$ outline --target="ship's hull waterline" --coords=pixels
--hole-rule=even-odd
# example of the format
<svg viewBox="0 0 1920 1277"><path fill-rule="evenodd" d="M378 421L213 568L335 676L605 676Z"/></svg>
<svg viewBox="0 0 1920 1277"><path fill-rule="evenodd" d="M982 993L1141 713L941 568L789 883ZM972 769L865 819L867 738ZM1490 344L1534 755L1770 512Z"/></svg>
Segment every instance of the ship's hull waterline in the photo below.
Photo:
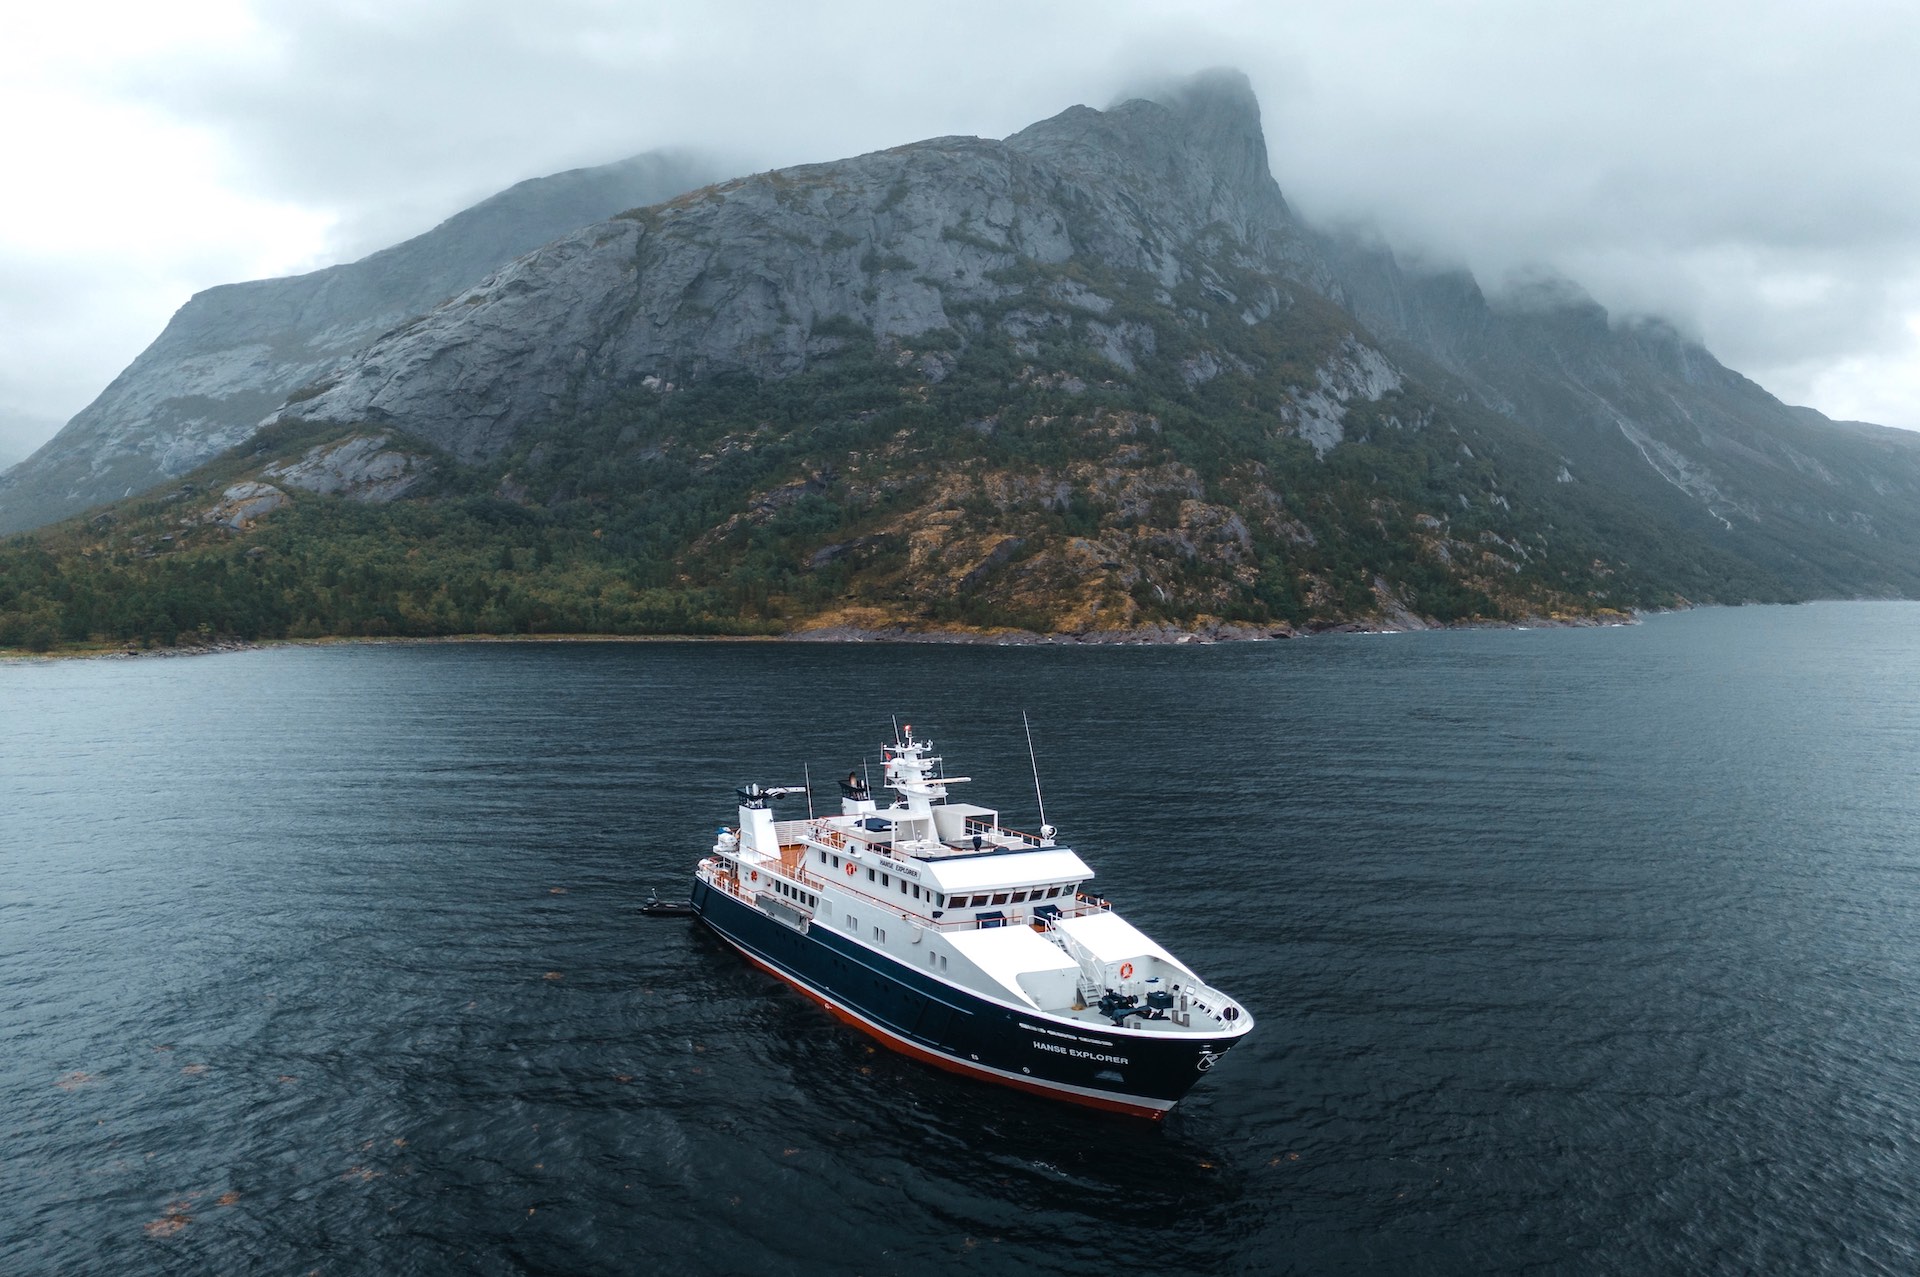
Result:
<svg viewBox="0 0 1920 1277"><path fill-rule="evenodd" d="M698 918L752 963L894 1051L946 1071L1093 1108L1157 1120L1172 1108L1236 1040L1236 1036L1174 1038L1107 1032L1097 1025L1052 1019L989 1000L923 974L851 942L822 926L799 932L696 876L691 897Z"/></svg>

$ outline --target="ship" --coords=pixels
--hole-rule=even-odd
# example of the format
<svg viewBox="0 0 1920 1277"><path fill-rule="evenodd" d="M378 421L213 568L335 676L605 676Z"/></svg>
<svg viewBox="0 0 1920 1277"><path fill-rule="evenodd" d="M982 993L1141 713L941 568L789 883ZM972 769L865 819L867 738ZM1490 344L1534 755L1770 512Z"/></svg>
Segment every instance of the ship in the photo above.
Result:
<svg viewBox="0 0 1920 1277"><path fill-rule="evenodd" d="M949 789L972 778L944 775L944 761L908 725L882 751L884 785L894 796L883 808L857 768L840 782L840 813L776 820L772 804L809 793L804 786L739 787L736 825L720 827L710 852L697 866L691 897L694 915L748 961L894 1051L945 1071L1074 1104L1155 1120L1164 1117L1255 1024L1247 1009L1198 975L1089 889L1095 871L1045 821L1044 799L1037 834L1007 828L996 809L949 800Z"/></svg>

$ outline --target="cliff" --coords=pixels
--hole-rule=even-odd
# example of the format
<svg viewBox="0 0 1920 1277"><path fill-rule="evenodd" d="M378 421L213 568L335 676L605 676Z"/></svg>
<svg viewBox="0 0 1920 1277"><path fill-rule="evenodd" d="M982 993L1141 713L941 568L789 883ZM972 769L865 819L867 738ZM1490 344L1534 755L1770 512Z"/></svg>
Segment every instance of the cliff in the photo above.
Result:
<svg viewBox="0 0 1920 1277"><path fill-rule="evenodd" d="M696 159L675 154L650 154L595 168L575 170L517 184L415 238L357 261L299 276L219 286L197 294L182 307L158 338L52 440L0 477L0 533L36 526L108 500L130 496L187 471L249 436L285 399L396 324L429 309L490 271L564 233L627 208L658 201L712 178Z"/></svg>

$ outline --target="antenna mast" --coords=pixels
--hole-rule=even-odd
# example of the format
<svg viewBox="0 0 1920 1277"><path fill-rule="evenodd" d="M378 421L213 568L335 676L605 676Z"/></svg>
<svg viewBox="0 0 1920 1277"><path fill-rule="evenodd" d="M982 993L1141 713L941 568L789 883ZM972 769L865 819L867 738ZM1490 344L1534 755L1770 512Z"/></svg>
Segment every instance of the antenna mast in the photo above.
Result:
<svg viewBox="0 0 1920 1277"><path fill-rule="evenodd" d="M810 772L808 764L803 761L803 783L807 791L808 805L808 817L811 822L815 817L813 800L810 782Z"/></svg>
<svg viewBox="0 0 1920 1277"><path fill-rule="evenodd" d="M1047 825L1044 809L1044 802L1037 765L1037 756L1035 752L1027 713L1023 708L1022 719L1026 734L1036 791L1036 796L1042 827L1043 837L1050 837L1050 829Z"/></svg>

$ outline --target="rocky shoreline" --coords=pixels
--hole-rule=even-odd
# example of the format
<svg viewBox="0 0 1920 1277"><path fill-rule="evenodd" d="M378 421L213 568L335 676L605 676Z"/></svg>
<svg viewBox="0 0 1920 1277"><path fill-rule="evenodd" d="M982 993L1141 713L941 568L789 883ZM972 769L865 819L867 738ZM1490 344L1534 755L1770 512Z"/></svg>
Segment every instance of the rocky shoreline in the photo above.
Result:
<svg viewBox="0 0 1920 1277"><path fill-rule="evenodd" d="M1013 646L1171 646L1236 642L1268 642L1340 634L1390 634L1425 631L1560 628L1595 628L1637 624L1647 612L1590 617L1530 617L1515 621L1479 621L1441 626L1414 618L1317 623L1301 627L1214 622L1191 629L1163 626L1071 634L1016 630L917 629L902 625L868 627L837 625L773 635L686 635L536 634L532 635L362 636L258 640L221 639L149 648L133 646L95 650L34 652L0 649L0 664L66 660L118 660L199 656L293 646L315 647L352 644L415 645L462 643L551 643L756 642L950 644Z"/></svg>

